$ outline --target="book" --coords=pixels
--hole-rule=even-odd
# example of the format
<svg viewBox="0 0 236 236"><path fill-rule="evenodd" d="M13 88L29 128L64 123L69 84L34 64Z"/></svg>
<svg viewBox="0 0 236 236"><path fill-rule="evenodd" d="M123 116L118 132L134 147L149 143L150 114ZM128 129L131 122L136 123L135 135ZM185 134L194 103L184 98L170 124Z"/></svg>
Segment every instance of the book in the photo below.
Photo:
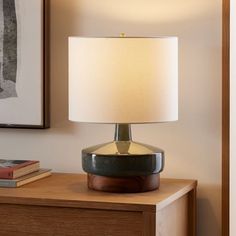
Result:
<svg viewBox="0 0 236 236"><path fill-rule="evenodd" d="M0 159L0 179L14 179L33 172L39 170L40 166L40 165L39 161L20 160L10 160Z"/></svg>
<svg viewBox="0 0 236 236"><path fill-rule="evenodd" d="M49 176L51 175L51 169L41 169L39 170L34 172L27 175L25 175L16 179L0 179L0 187L14 188L19 187L21 186L35 181Z"/></svg>

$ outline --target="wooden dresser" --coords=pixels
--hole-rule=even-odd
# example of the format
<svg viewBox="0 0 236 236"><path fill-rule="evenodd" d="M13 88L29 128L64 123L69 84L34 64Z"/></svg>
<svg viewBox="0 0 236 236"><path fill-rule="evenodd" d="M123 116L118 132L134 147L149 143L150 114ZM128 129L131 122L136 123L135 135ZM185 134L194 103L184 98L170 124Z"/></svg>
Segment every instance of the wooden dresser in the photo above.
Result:
<svg viewBox="0 0 236 236"><path fill-rule="evenodd" d="M159 190L150 192L135 194L121 194L107 193L92 191L87 189L86 180L86 175L56 173L49 177L16 189L0 188L0 235L3 236L195 236L196 194L196 181L191 180L161 179L161 185Z"/></svg>

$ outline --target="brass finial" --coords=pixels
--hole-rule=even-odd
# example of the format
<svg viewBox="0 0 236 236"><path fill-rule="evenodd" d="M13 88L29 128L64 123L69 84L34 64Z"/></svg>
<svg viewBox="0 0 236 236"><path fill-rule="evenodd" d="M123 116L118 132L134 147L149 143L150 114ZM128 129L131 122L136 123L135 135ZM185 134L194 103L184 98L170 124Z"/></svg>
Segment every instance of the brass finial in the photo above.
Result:
<svg viewBox="0 0 236 236"><path fill-rule="evenodd" d="M120 37L124 38L125 37L126 37L125 33L121 32L123 33L120 33Z"/></svg>

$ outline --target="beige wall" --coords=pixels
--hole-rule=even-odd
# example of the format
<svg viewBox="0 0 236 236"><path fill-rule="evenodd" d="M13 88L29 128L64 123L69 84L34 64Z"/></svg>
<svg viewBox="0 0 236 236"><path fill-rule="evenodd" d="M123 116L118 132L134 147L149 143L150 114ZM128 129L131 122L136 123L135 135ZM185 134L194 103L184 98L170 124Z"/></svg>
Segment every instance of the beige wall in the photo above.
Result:
<svg viewBox="0 0 236 236"><path fill-rule="evenodd" d="M39 159L43 166L53 168L54 171L73 172L81 172L81 165L80 152L83 147L107 141L113 138L113 127L109 125L90 125L70 123L68 119L67 80L67 38L72 35L91 36L118 36L122 31L131 36L177 35L179 39L180 97L179 121L167 124L137 125L133 126L133 138L137 140L161 147L166 150L166 165L162 176L177 178L191 178L199 180L198 201L198 236L219 236L221 228L220 224L221 158L221 0L164 0L55 0L51 0L51 106L52 128L46 131L14 130L0 130L0 143L1 157L12 158Z"/></svg>
<svg viewBox="0 0 236 236"><path fill-rule="evenodd" d="M236 177L235 173L236 167L236 148L235 144L236 136L236 92L235 94L236 88L236 69L235 65L236 61L236 10L236 0L231 0L231 32L230 30L231 36L231 43L230 47L231 59L230 68L231 66L230 77L231 77L230 82L230 87L231 85L230 92L230 108L231 112L230 117L231 120L230 125L231 129L230 130L230 144L231 148L230 153L230 208L230 235L232 236L236 235L236 226L235 222L236 214Z"/></svg>

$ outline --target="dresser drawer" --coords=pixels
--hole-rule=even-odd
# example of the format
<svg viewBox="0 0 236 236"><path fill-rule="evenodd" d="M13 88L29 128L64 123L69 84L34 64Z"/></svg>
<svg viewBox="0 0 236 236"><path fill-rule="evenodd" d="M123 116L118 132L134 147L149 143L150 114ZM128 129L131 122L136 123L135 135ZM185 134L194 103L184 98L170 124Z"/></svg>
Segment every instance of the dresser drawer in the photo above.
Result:
<svg viewBox="0 0 236 236"><path fill-rule="evenodd" d="M0 204L0 225L1 227L0 236L39 236L43 235L58 236L141 236L143 227L142 222L142 212L119 211L107 210L95 210L75 208L56 207L38 206L19 205L9 204Z"/></svg>
<svg viewBox="0 0 236 236"><path fill-rule="evenodd" d="M193 180L161 179L161 185L158 190L147 192L134 194L105 193L107 192L91 191L87 186L87 176L79 174L54 173L51 177L40 180L26 185L19 188L0 188L0 236L195 236L196 229L195 225L196 217L196 190L197 182Z"/></svg>

